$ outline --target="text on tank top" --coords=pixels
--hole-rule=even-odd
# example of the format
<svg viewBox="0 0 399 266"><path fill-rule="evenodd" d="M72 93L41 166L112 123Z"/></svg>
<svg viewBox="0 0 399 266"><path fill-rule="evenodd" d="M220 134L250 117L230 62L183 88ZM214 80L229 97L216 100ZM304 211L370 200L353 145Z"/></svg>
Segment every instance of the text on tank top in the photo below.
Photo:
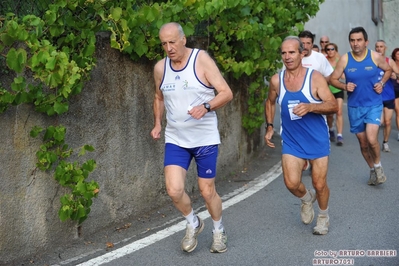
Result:
<svg viewBox="0 0 399 266"><path fill-rule="evenodd" d="M348 98L348 106L354 107L365 106L373 106L377 105L382 104L382 99L381 95L375 92L374 86L378 81L380 71L375 63L372 58L372 53L370 49L366 49L366 54L364 58L360 60L356 60L353 56L352 52L347 53L348 58L348 62L344 70L345 75L347 84L349 82L356 84L356 86L353 92L347 92Z"/></svg>
<svg viewBox="0 0 399 266"><path fill-rule="evenodd" d="M213 87L206 86L197 78L195 67L199 50L193 49L186 65L182 70L174 70L170 59L166 56L164 74L160 87L163 94L166 113L167 124L165 130L165 142L174 144L181 147L190 148L219 144L220 138L217 126L217 117L215 111L208 112L199 120L195 119L188 114L188 108L198 106L210 101L215 97L215 91Z"/></svg>

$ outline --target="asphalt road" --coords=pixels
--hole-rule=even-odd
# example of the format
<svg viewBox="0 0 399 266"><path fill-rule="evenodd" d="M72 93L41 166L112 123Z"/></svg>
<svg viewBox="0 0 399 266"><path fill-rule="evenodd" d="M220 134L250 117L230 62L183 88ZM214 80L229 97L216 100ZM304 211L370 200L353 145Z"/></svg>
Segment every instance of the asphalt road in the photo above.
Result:
<svg viewBox="0 0 399 266"><path fill-rule="evenodd" d="M152 265L319 265L399 265L398 251L399 247L399 203L399 143L396 139L398 132L394 129L390 138L391 153L382 153L382 162L387 178L386 183L379 186L368 186L369 170L361 155L356 137L349 133L345 106L344 146L338 147L332 142L328 176L328 181L331 193L329 206L330 222L330 232L324 236L316 236L311 233L317 219L311 225L304 225L300 218L300 200L291 195L284 185L280 165L281 152L280 145L274 150L265 147L248 167L237 174L218 183L224 204L223 219L228 236L228 252L221 254L213 254L209 252L212 238L212 223L201 199L193 195L195 208L205 220L205 229L199 236L197 249L190 254L180 251L180 242L184 234L185 222L171 206L167 206L130 225L126 224L95 236L84 236L82 243L54 251L37 258L29 264L42 265ZM305 185L311 186L310 172L305 170L303 178ZM378 138L382 141L382 129ZM276 133L275 142L280 142ZM316 216L319 207L315 204Z"/></svg>

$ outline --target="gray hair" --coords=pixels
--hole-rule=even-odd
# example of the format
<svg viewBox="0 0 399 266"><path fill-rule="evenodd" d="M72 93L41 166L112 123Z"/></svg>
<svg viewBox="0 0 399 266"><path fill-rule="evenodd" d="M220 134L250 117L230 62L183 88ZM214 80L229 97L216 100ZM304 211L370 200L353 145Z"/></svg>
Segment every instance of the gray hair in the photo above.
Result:
<svg viewBox="0 0 399 266"><path fill-rule="evenodd" d="M299 46L299 52L302 53L304 49L303 44L300 39L299 37L295 36L288 36L283 40L283 44L285 41L292 40L296 40L298 42Z"/></svg>
<svg viewBox="0 0 399 266"><path fill-rule="evenodd" d="M385 47L386 46L386 42L384 40L380 39L376 41L376 43L380 42L384 43Z"/></svg>
<svg viewBox="0 0 399 266"><path fill-rule="evenodd" d="M176 27L179 33L179 35L182 39L185 35L184 31L182 27L179 23L175 22L169 22L171 23L167 23L163 25L162 25L159 31L160 32L162 31L165 26L167 26L172 25Z"/></svg>

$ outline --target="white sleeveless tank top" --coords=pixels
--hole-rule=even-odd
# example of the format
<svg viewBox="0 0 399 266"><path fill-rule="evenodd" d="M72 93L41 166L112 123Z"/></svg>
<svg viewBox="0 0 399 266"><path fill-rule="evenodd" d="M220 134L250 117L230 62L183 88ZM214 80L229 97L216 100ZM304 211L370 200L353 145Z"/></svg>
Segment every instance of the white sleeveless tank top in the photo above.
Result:
<svg viewBox="0 0 399 266"><path fill-rule="evenodd" d="M207 86L200 81L196 75L195 70L195 64L199 50L193 49L186 65L182 70L173 70L170 59L166 56L164 71L164 75L160 87L164 97L167 123L165 131L165 143L171 143L186 148L192 148L211 145L220 144L220 138L217 126L217 117L215 111L208 112L199 120L192 118L188 113L188 108L197 106L210 101L215 97L215 92L213 87Z"/></svg>

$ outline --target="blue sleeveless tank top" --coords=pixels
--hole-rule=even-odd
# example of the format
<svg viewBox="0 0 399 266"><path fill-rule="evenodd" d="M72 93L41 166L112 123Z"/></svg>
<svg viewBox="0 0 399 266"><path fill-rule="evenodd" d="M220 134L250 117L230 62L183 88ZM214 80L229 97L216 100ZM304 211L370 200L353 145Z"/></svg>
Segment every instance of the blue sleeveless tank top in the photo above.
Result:
<svg viewBox="0 0 399 266"><path fill-rule="evenodd" d="M391 78L389 78L385 85L381 94L382 96L382 101L386 101L393 100L395 99L395 95L394 86L393 82ZM382 69L378 69L380 70L379 81L381 80L383 75L384 75L384 71ZM386 57L386 61L389 65L389 59L390 58Z"/></svg>
<svg viewBox="0 0 399 266"><path fill-rule="evenodd" d="M380 70L376 65L373 60L371 54L371 50L367 48L366 56L361 60L357 61L353 56L351 52L347 53L348 58L348 62L344 70L346 82L351 82L357 85L353 92L347 92L348 98L348 106L353 107L360 107L373 106L382 104L382 99L381 94L376 93L374 90L374 85L378 82Z"/></svg>
<svg viewBox="0 0 399 266"><path fill-rule="evenodd" d="M319 103L323 102L315 99L312 95L311 90L311 79L313 70L308 68L301 89L296 92L291 92L285 89L284 78L285 70L280 73L280 82L279 95L277 100L280 106L281 120L282 154L289 154L299 158L310 159L314 159L324 157L330 155L330 145L328 129L325 116L320 114L313 113L309 113L302 117L299 117L292 113L292 108L299 103Z"/></svg>

